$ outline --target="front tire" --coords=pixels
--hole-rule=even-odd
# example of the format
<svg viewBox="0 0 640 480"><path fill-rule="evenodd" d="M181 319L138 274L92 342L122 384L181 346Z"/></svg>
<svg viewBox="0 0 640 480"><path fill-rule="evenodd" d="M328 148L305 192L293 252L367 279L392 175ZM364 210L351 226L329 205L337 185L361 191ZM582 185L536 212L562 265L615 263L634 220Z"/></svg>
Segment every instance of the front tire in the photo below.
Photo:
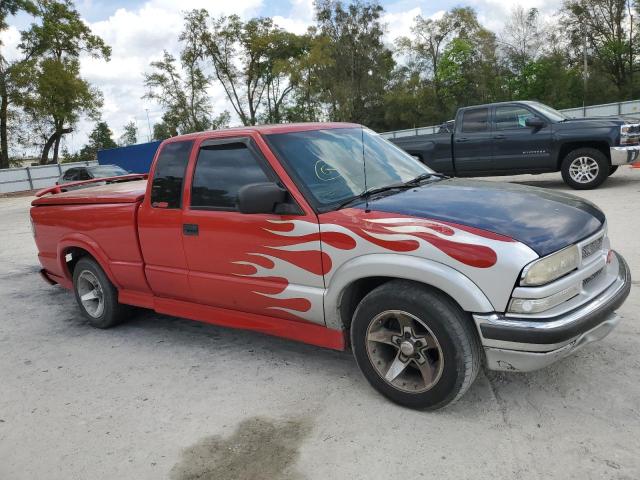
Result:
<svg viewBox="0 0 640 480"><path fill-rule="evenodd" d="M561 166L561 171L564 182L573 189L581 190L594 189L603 183L609 177L611 167L608 159L605 154L598 150L593 148L580 148L570 152L564 159Z"/></svg>
<svg viewBox="0 0 640 480"><path fill-rule="evenodd" d="M395 280L384 284L367 294L357 307L351 327L351 345L358 365L366 378L373 387L395 403L414 409L439 409L459 399L473 382L480 368L481 360L481 347L471 319L450 298L438 291L411 281Z"/></svg>
<svg viewBox="0 0 640 480"><path fill-rule="evenodd" d="M104 329L109 328L125 320L130 315L130 308L125 305L118 303L118 291L94 259L87 257L83 257L77 262L73 271L73 283L76 300L84 316L93 327Z"/></svg>

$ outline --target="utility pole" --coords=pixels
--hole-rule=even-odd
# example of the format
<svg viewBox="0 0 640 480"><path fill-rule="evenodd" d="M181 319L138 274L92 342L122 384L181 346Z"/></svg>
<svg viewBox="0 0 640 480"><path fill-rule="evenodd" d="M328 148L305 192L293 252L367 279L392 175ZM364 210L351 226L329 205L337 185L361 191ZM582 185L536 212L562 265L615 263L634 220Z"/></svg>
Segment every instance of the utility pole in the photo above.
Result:
<svg viewBox="0 0 640 480"><path fill-rule="evenodd" d="M586 104L587 81L588 75L587 52L587 33L586 28L583 27L583 112L585 112Z"/></svg>
<svg viewBox="0 0 640 480"><path fill-rule="evenodd" d="M150 123L149 117L149 113L148 108L145 108L146 115L147 119L148 127L148 141L151 142L152 138Z"/></svg>

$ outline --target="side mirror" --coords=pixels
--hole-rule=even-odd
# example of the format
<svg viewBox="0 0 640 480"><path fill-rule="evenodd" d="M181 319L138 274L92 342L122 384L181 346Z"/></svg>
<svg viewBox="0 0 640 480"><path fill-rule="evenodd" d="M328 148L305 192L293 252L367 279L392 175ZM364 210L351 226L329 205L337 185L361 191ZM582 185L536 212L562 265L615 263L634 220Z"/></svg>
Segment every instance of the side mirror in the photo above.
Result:
<svg viewBox="0 0 640 480"><path fill-rule="evenodd" d="M529 117L525 119L525 124L527 127L540 128L544 126L546 122L542 119L538 117Z"/></svg>
<svg viewBox="0 0 640 480"><path fill-rule="evenodd" d="M277 205L286 201L287 191L275 184L276 183L257 183L246 185L238 190L238 207L241 213L247 214L266 213L274 213Z"/></svg>

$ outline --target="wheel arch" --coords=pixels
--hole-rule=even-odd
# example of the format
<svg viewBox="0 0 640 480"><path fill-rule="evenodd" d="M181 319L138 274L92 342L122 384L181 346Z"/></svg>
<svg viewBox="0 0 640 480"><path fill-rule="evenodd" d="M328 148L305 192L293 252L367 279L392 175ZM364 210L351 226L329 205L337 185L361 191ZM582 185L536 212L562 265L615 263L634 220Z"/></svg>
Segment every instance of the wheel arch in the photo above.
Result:
<svg viewBox="0 0 640 480"><path fill-rule="evenodd" d="M102 269L109 280L118 288L118 284L115 280L113 273L109 267L109 262L107 256L97 242L85 235L76 233L66 237L61 240L58 245L58 261L60 266L60 270L64 273L65 278L72 286L73 278L73 270L78 260L83 257L89 257L96 261ZM71 260L67 261L67 254L72 254Z"/></svg>
<svg viewBox="0 0 640 480"><path fill-rule="evenodd" d="M438 290L446 295L467 312L493 312L494 308L486 296L475 283L454 268L434 261L406 255L386 254L374 254L357 257L345 263L333 274L325 295L325 315L327 327L337 329L348 329L355 309L364 296L379 285L395 279L409 280ZM385 271L385 275L378 274Z"/></svg>
<svg viewBox="0 0 640 480"><path fill-rule="evenodd" d="M603 153L608 160L611 166L610 148L609 143L605 140L591 140L589 141L581 141L567 142L562 144L559 149L556 167L559 171L566 156L573 151L582 148L593 148Z"/></svg>

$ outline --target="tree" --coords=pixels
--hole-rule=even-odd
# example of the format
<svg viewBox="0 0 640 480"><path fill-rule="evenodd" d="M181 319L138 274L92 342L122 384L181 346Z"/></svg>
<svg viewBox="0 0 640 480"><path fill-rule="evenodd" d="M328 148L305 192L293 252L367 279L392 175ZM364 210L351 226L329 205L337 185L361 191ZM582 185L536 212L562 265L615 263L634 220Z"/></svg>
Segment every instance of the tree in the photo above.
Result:
<svg viewBox="0 0 640 480"><path fill-rule="evenodd" d="M9 119L9 106L13 102L15 93L13 74L15 68L29 58L23 58L9 62L0 49L0 168L9 168L9 150L8 141ZM37 13L35 6L32 1L24 0L3 0L0 3L0 33L8 28L7 17L10 15L14 15L21 11L33 14ZM0 39L0 48L3 46Z"/></svg>
<svg viewBox="0 0 640 480"><path fill-rule="evenodd" d="M119 142L121 146L125 146L132 145L136 144L137 142L138 129L135 121L130 121L124 125L123 129L123 133L120 138Z"/></svg>
<svg viewBox="0 0 640 480"><path fill-rule="evenodd" d="M46 58L39 61L28 62L24 65L18 83L22 88L20 104L32 118L46 120L50 128L50 133L43 146L40 161L41 165L48 163L49 151L54 148L52 163L57 163L58 159L60 139L64 135L73 131L73 127L81 115L85 115L91 118L97 117L99 108L102 104L102 96L100 92L92 87L79 76L79 61L75 59L62 59Z"/></svg>
<svg viewBox="0 0 640 480"><path fill-rule="evenodd" d="M156 100L165 110L162 120L165 126L162 136L170 132L169 136L220 128L227 125L230 116L226 111L216 117L212 116L210 103L207 93L209 81L200 68L196 59L191 51L187 50L181 56L182 69L186 72L184 80L180 72L175 58L165 50L162 60L150 63L154 71L144 75L147 91L145 98Z"/></svg>
<svg viewBox="0 0 640 480"><path fill-rule="evenodd" d="M89 136L88 142L77 154L68 156L68 161L93 161L97 159L97 151L105 149L114 148L118 146L112 137L112 133L107 123L103 121L98 121Z"/></svg>
<svg viewBox="0 0 640 480"><path fill-rule="evenodd" d="M585 44L592 49L592 60L597 71L610 77L617 89L619 99L630 98L634 65L635 48L633 41L633 23L629 18L633 3L629 0L566 0L563 6L561 23L566 32L570 47L569 51L576 63L581 63Z"/></svg>
<svg viewBox="0 0 640 480"><path fill-rule="evenodd" d="M434 19L417 16L411 29L412 37L402 37L398 39L397 44L399 50L408 56L413 68L420 72L423 77L432 81L438 103L444 109L443 99L441 95L441 85L438 73L444 50L451 41L457 36L469 38L481 28L474 10L470 7L458 7L446 12L440 19Z"/></svg>
<svg viewBox="0 0 640 480"><path fill-rule="evenodd" d="M205 10L194 10L187 14L185 29L181 37L185 45L183 55L203 61L212 70L214 79L222 86L235 113L244 125L255 125L261 116L269 121L279 121L282 117L282 108L287 98L293 92L291 63L304 52L303 41L296 35L286 32L275 26L271 18L254 18L244 22L236 15L211 18Z"/></svg>
<svg viewBox="0 0 640 480"><path fill-rule="evenodd" d="M101 95L80 77L78 61L80 54L84 53L96 58L102 58L109 61L111 50L100 37L94 35L75 9L71 0L38 0L36 7L41 23L33 23L27 31L23 32L20 48L26 54L38 59L37 63L30 63L28 67L37 72L35 85L23 84L23 91L32 92L26 106L35 115L49 118L52 131L43 148L40 160L42 164L48 163L50 150L53 146L53 163L57 162L60 142L64 135L73 131L73 126L82 114L94 115L101 104Z"/></svg>
<svg viewBox="0 0 640 480"><path fill-rule="evenodd" d="M546 35L545 27L540 21L539 16L539 12L535 7L525 11L521 6L517 6L513 10L505 25L504 29L500 38L500 42L509 65L515 72L519 72L530 62L536 60L542 51Z"/></svg>
<svg viewBox="0 0 640 480"><path fill-rule="evenodd" d="M331 0L317 0L316 5L317 26L315 30L317 41L322 42L329 60L315 70L323 99L328 106L329 116L332 120L360 122L377 129L382 123L385 88L390 79L394 64L391 50L383 42L384 28L381 22L382 8L378 3L364 3L358 0L345 6L341 1Z"/></svg>

